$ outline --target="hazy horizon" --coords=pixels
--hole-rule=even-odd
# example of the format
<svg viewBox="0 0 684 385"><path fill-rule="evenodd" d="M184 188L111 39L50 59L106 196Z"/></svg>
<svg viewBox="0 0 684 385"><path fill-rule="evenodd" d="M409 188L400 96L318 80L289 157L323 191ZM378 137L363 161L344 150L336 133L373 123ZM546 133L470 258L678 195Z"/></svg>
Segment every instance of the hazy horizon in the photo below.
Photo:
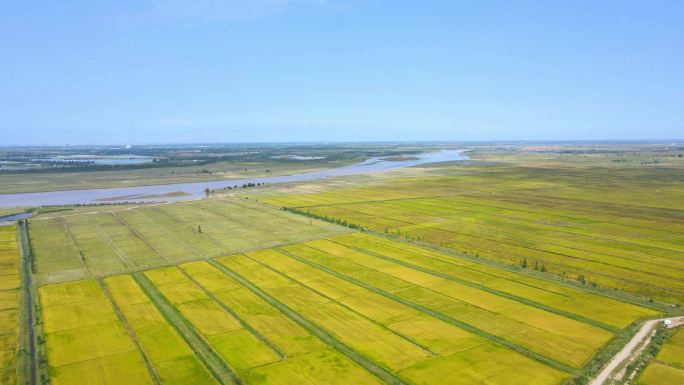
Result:
<svg viewBox="0 0 684 385"><path fill-rule="evenodd" d="M570 145L575 144L580 145L603 144L609 145L614 144L645 144L684 145L684 138L668 138L664 139L592 139L560 140L480 140L462 141L418 140L398 140L336 141L312 141L232 142L155 142L123 143L119 142L101 143L83 143L79 144L71 143L35 144L0 144L0 148L25 147L53 147L57 148L66 147L123 147L127 146L142 147L165 146L172 147L199 146L263 146L272 145L276 146L287 145L298 146L331 145L407 145L462 146L493 145L545 144L550 145Z"/></svg>
<svg viewBox="0 0 684 385"><path fill-rule="evenodd" d="M202 0L188 3L174 0L34 4L29 2L3 4L0 14L0 31L6 38L0 48L4 60L0 64L0 145L192 143L391 142L554 141L675 140L684 134L684 49L683 1L660 1L641 3L579 1L565 4L529 1L473 2L350 0Z"/></svg>

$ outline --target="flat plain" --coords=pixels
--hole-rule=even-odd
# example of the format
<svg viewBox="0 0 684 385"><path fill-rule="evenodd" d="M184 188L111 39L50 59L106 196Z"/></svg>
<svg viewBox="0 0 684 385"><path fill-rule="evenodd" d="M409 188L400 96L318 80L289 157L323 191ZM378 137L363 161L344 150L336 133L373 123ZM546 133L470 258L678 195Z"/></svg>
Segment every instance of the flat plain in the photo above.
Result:
<svg viewBox="0 0 684 385"><path fill-rule="evenodd" d="M473 262L424 248L364 233L348 233L317 239L105 277L45 285L39 288L49 367L53 383L66 385L79 383L72 373L85 370L117 378L120 370L135 374L134 383L187 384L282 384L385 383L438 384L451 373L459 373L452 384L559 384L573 377L622 329L640 319L656 316L659 311L543 279L517 275L511 271Z"/></svg>
<svg viewBox="0 0 684 385"><path fill-rule="evenodd" d="M567 277L587 284L631 293L667 302L684 304L684 176L681 167L640 167L618 163L610 164L610 160L548 161L520 156L507 161L445 166L419 176L397 176L350 187L319 188L314 193L292 187L286 195L276 195L264 201L277 207L284 207L302 214L405 238L477 257Z"/></svg>
<svg viewBox="0 0 684 385"><path fill-rule="evenodd" d="M102 377L143 384L409 384L472 383L552 385L584 383L621 345L641 321L677 311L658 301L678 302L682 292L682 212L679 171L672 168L588 167L582 162L545 162L521 156L489 163L446 164L389 173L242 191L205 199L168 204L85 206L46 210L28 221L32 276L38 287L39 318L36 323L47 374L54 385L82 384L77 372L93 373L86 380L95 383ZM665 358L649 368L642 378L670 376L676 365L664 365ZM629 182L631 193L617 188ZM656 188L658 198L647 196Z"/></svg>
<svg viewBox="0 0 684 385"><path fill-rule="evenodd" d="M125 170L72 171L68 172L0 174L0 183L3 187L3 193L18 193L116 187L197 182L261 177L279 175L286 175L294 173L311 171L331 167L326 164L311 164L310 162L288 163L277 161L269 162L255 162L215 163L196 166L149 168Z"/></svg>
<svg viewBox="0 0 684 385"><path fill-rule="evenodd" d="M39 284L106 275L228 254L238 251L288 243L330 235L348 230L327 223L289 214L249 200L234 198L213 198L174 204L161 204L137 206L93 207L43 214L29 222L29 231L34 260L33 266L34 278Z"/></svg>

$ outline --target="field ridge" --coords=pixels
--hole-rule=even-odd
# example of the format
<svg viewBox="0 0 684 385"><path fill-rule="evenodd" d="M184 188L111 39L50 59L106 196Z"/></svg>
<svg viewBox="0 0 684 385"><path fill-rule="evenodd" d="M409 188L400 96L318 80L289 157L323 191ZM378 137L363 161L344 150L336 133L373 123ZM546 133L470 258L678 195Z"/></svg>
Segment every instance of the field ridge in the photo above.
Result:
<svg viewBox="0 0 684 385"><path fill-rule="evenodd" d="M590 319L579 315L558 309L527 299L497 290L449 275L403 261L385 256L371 251L338 242L334 239L330 239L330 241L357 251L380 258L384 260L392 262L442 278L453 281L506 298L553 313L585 323L593 325L614 333L618 332L620 329L595 320Z"/></svg>
<svg viewBox="0 0 684 385"><path fill-rule="evenodd" d="M213 260L209 260L208 262L270 304L325 342L358 364L390 385L406 385L406 383L402 380L366 358L305 318L300 315L281 302L274 298L252 283L227 267Z"/></svg>
<svg viewBox="0 0 684 385"><path fill-rule="evenodd" d="M476 327L443 314L393 294L337 272L324 266L312 262L280 249L278 250L299 261L356 285L381 295L387 298L411 307L423 313L427 314L465 330L483 337L491 341L521 353L535 360L568 373L573 373L577 370L570 366L517 345L502 338L486 332Z"/></svg>
<svg viewBox="0 0 684 385"><path fill-rule="evenodd" d="M197 357L201 360L219 382L224 385L240 385L241 383L237 375L202 338L182 315L175 309L157 289L151 281L140 271L130 274L170 325L172 325L195 353Z"/></svg>

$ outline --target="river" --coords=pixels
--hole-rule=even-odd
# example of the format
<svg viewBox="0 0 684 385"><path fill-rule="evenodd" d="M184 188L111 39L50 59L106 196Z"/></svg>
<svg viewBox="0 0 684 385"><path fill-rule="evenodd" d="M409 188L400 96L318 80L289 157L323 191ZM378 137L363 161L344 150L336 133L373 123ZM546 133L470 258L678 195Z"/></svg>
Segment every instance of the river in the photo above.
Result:
<svg viewBox="0 0 684 385"><path fill-rule="evenodd" d="M396 160L398 156L393 156L394 160L386 160L382 158L371 158L356 164L341 167L281 176L263 177L184 183L154 185L114 188L107 188L7 194L0 193L0 207L30 207L52 205L62 205L123 202L152 202L185 200L203 197L205 189L221 189L251 183L259 183L272 184L310 181L324 178L346 176L381 172L430 163L465 160L469 158L459 150L442 150L435 152L407 155L405 160Z"/></svg>

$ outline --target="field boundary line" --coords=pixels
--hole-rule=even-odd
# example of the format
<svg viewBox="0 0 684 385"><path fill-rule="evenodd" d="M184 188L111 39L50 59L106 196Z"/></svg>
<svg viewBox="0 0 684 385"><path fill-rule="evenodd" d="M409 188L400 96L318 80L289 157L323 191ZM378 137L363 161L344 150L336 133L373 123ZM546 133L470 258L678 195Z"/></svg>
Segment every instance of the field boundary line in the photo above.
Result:
<svg viewBox="0 0 684 385"><path fill-rule="evenodd" d="M633 243L618 239L594 236L577 232L564 230L554 225L541 224L529 219L515 219L505 216L498 216L495 221L502 226L515 226L524 230L532 230L535 234L545 237L551 237L551 235L545 235L543 232L564 234L570 236L575 236L579 238L586 238L590 240L597 240L654 249L671 252L675 252L674 251L656 246ZM427 202L415 202L415 204L421 207L448 210L455 210L454 208L441 206ZM460 212L472 213L475 215L487 215L487 212L477 211L476 207L469 210L461 210ZM530 213L549 216L548 217L564 218L565 217L547 214L523 211L524 210L509 210L525 213ZM601 254L612 257L632 261L638 261L638 260L619 255L605 254ZM593 251L567 246L562 246L570 249L588 252ZM402 210L421 213L420 211L415 211L408 208L399 208ZM448 221L462 221L454 217L449 217ZM675 261L678 258L662 256L664 258ZM611 224L608 222L599 222L596 223ZM480 205L484 208L489 206ZM570 217L566 217L570 219L577 219ZM468 205L459 202L459 204ZM628 227L628 225L619 224ZM679 268L680 270L684 270L684 268Z"/></svg>
<svg viewBox="0 0 684 385"><path fill-rule="evenodd" d="M533 247L523 246L513 243L509 240L504 241L470 234L461 233L457 231L440 228L435 226L450 222L446 221L437 223L433 226L416 224L388 217L380 217L396 222L401 222L411 224L407 227L414 227L417 232L422 228L453 235L471 238L474 240L483 240L489 242L495 242L510 246L553 255L558 256L562 261L552 262L546 260L542 261L549 265L559 267L569 271L574 271L593 274L616 280L623 280L628 281L634 284L644 285L676 295L682 294L675 289L667 288L659 285L647 284L643 281L636 281L633 279L626 279L623 277L619 277L603 272L599 273L582 268L569 266L563 263L562 259L577 260L587 263L594 263L608 268L621 269L653 277L677 281L677 279L645 271L595 260L578 257L552 251L538 249ZM370 214L345 208L340 208L345 211L370 216ZM354 224L363 229L367 226L354 222L349 222ZM307 215L308 213L301 211L300 215ZM332 219L347 220L343 218L334 218ZM315 215L320 216L320 214Z"/></svg>
<svg viewBox="0 0 684 385"><path fill-rule="evenodd" d="M284 207L298 209L304 208L327 207L335 207L341 205L364 204L383 202L402 201L406 200L425 199L445 197L445 195L432 195L428 195L428 196L397 198L367 200L351 202L332 203L322 204L317 204L305 206L281 206ZM291 195L285 195L281 197L268 198L271 199L277 199L281 198L286 199L290 196L297 196L301 194L293 194ZM452 195L446 195L447 196L458 196L465 195L465 193L455 193Z"/></svg>
<svg viewBox="0 0 684 385"><path fill-rule="evenodd" d="M508 277L494 274L483 270L479 270L471 266L454 263L454 262L437 258L424 254L415 253L419 256L444 263L451 266L485 275L492 278L504 280L545 292L567 298L572 298L571 296L525 282L517 281ZM480 265L510 273L511 271L500 268L501 267L486 264L473 262L464 258L458 258L465 261L466 263L471 262L476 265ZM363 239L380 246L388 246L386 243L370 239L363 233L357 233L365 236ZM445 254L438 251L425 249L427 251L444 254L447 259L456 259L453 255ZM402 244L399 241L382 238L383 239L395 243ZM327 239L333 241L339 237L329 238ZM371 233L371 237L380 238ZM415 245L410 245L414 247L421 248ZM395 248L401 248L399 247L389 246ZM562 285L560 286L567 287L566 285Z"/></svg>
<svg viewBox="0 0 684 385"><path fill-rule="evenodd" d="M299 324L328 345L341 353L385 382L392 385L407 385L405 381L378 365L361 354L340 341L322 328L319 327L293 310L252 283L227 267L214 260L209 260L211 264L280 311L291 319Z"/></svg>
<svg viewBox="0 0 684 385"><path fill-rule="evenodd" d="M259 264L279 275L298 284L316 294L331 301L332 302L350 311L364 319L374 324L396 336L414 345L433 356L438 356L440 355L427 347L411 338L391 329L387 326L355 310L347 305L340 302L317 290L294 278L285 273L278 270L250 256L244 255ZM287 251L275 248L275 250L289 257L291 257Z"/></svg>
<svg viewBox="0 0 684 385"><path fill-rule="evenodd" d="M604 266L608 268L618 269L622 269L641 274L669 280L678 281L677 278L662 275L647 271L638 270L634 268L618 265L598 260L594 260L567 254L554 251L545 250L535 247L525 246L515 243L515 239L506 236L490 237L460 232L456 230L436 227L447 224L455 224L459 220L445 219L444 221L428 223L423 224L407 222L389 217L376 215L375 217L382 218L398 222L410 223L410 226L404 226L396 229L399 231L408 227L413 227L413 230L420 232L421 229L428 229L434 231L447 233L463 237L471 238L475 241L479 240L488 242L492 242L505 245L519 248L558 256L562 259L575 260ZM645 284L645 281L635 281L632 279L626 279L622 277L617 277L603 272L599 273L583 268L568 266L563 260L555 262L544 260L540 260L550 265L561 266L569 270L574 270L618 279L627 280L634 283ZM372 215L361 211L344 209L345 211L370 216ZM655 285L648 284L650 286L660 288L670 292L674 290ZM461 245L464 242L456 242ZM364 227L362 224L358 227Z"/></svg>
<svg viewBox="0 0 684 385"><path fill-rule="evenodd" d="M451 317L411 301L399 296L367 284L356 279L345 275L329 268L303 258L293 255L292 257L315 268L322 270L329 274L337 277L381 295L396 302L398 302L458 327L462 329L481 336L493 342L497 343L527 356L546 365L563 371L569 373L575 373L577 369L551 358L542 355L508 341L502 337L496 336L467 323L455 319Z"/></svg>
<svg viewBox="0 0 684 385"><path fill-rule="evenodd" d="M547 213L536 211L531 211L506 207L492 206L479 203L474 203L468 202L467 204L505 210L526 212L543 215L552 215ZM586 202L586 203L602 205L609 202L594 201L583 199L569 199L550 195L541 196L542 199L557 199L574 202ZM587 210L584 210L582 214L585 218L579 218L567 215L553 215L561 218L580 219L591 219L587 216ZM626 217L647 221L656 222L651 217L647 217L636 215L629 215ZM627 204L629 206L637 209L642 208L664 210L669 211L669 210L661 207L643 206L638 206ZM540 195L528 194L519 194L519 196L538 199ZM619 224L626 227L645 228L649 227L627 224ZM668 233L672 233L681 235L683 233L670 231L668 230L658 229L658 231L662 231ZM498 199L496 201L508 202L517 205L521 203L514 201L509 201ZM471 198L480 200L482 197L467 195L463 195ZM598 221L601 223L611 223L604 221ZM609 212L607 215L611 215Z"/></svg>
<svg viewBox="0 0 684 385"><path fill-rule="evenodd" d="M196 249L192 247L179 237L174 237L173 233L162 224L161 224L154 218L147 213L144 209L148 207L141 208L137 208L137 212L141 214L145 219L154 224L157 228L162 229L164 233L168 235L169 237L173 237L173 240L181 244L191 252L195 254L198 258L202 257L202 253ZM120 218L128 223L126 220L117 214ZM153 211L151 208L147 211Z"/></svg>
<svg viewBox="0 0 684 385"><path fill-rule="evenodd" d="M60 223L76 254L76 258L80 261L85 270L87 274L86 278L94 276L90 267L86 261L85 257L74 237L63 218L64 217L59 217L58 221L61 222ZM78 279L83 279L82 277Z"/></svg>
<svg viewBox="0 0 684 385"><path fill-rule="evenodd" d="M122 312L112 296L108 288L101 278L96 279L96 280L110 303L120 323L124 328L131 341L135 346L137 350L141 355L145 363L147 369L154 383L158 385L162 385L158 372L141 346L136 333Z"/></svg>
<svg viewBox="0 0 684 385"><path fill-rule="evenodd" d="M527 299L484 286L426 268L379 254L371 251L348 245L329 239L333 243L349 248L353 250L413 269L441 278L459 283L468 286L505 298L552 313L581 322L595 326L611 332L616 333L621 329L572 313L568 312L545 305L532 300Z"/></svg>
<svg viewBox="0 0 684 385"><path fill-rule="evenodd" d="M495 238L463 233L454 230L434 227L439 225L458 226L465 222L461 219L455 218L450 218L433 226L429 224L421 224L415 225L421 227L443 231L463 236L468 236L493 242L498 242L523 248L562 256L573 259L630 270L641 273L669 279L677 279L677 277L665 275L661 273L641 270L598 259L588 259L584 257L556 251L542 249L537 247L524 246L519 243L520 238L519 234L526 232L533 235L536 239L553 238L553 233L580 238L585 238L584 241L603 242L610 242L644 248L651 246L621 241L554 229L537 227L531 221L519 221L519 224L509 223L499 220L486 230L487 225L476 224L471 227L476 233L487 234L485 231L491 232L499 230L510 230L514 232L507 235L495 235ZM563 237L563 241L574 242L574 247L566 244L555 246L577 253L588 253L610 259L616 259L623 262L634 263L640 262L638 258L592 251L577 246L588 244L573 241ZM671 262L678 262L677 258L673 257L659 256L659 258L666 259ZM653 264L664 269L670 266L661 262ZM684 267L670 267L679 271L684 271ZM672 250L671 253L681 253Z"/></svg>
<svg viewBox="0 0 684 385"><path fill-rule="evenodd" d="M180 227L184 228L197 235L201 238L208 241L220 250L221 250L225 247L214 238L212 237L208 237L203 233L197 233L194 227L190 226L188 222L183 221L174 215L162 209L158 206L150 208L154 211L168 218L175 223Z"/></svg>
<svg viewBox="0 0 684 385"><path fill-rule="evenodd" d="M487 208L517 212L534 214L566 219L575 220L573 221L592 219L592 217L584 215L583 217L575 217L567 215L550 214L550 213L535 211L510 208L511 207L503 207L487 205L479 203L467 202L458 202L458 204L466 206L479 206ZM418 204L431 207L453 210L453 208L440 206L441 205L419 202ZM619 226L630 227L638 229L645 229L654 230L644 226L639 226L628 224L618 223ZM684 235L679 232L674 232L669 230L657 229L655 230L671 234ZM608 238L599 237L599 239L612 240L616 242L622 243L635 244L629 242ZM593 236L579 233L568 232L566 233L574 234L586 237L594 238ZM596 223L612 224L604 220L597 220ZM656 246L648 246L658 249L672 251L668 249ZM655 222L650 219L645 219L642 217L638 217L634 219L645 220ZM480 200L480 197L470 197L472 198ZM526 220L522 221L533 223L532 221ZM555 231L566 232L561 230L553 230ZM471 210L477 210L477 209L471 207Z"/></svg>
<svg viewBox="0 0 684 385"><path fill-rule="evenodd" d="M466 255L455 250L424 242L412 240L399 236L377 232L372 230L365 230L361 232L393 241L409 244L418 247L438 252L454 258L464 259L476 263L531 277L540 279L572 288L586 291L609 298L663 312L667 312L672 310L665 304L661 303L650 302L643 298L627 292L617 292L604 287L592 287L588 285L583 285L573 280L567 279L563 279L549 273L539 273L523 269L498 261L485 258L474 257Z"/></svg>
<svg viewBox="0 0 684 385"><path fill-rule="evenodd" d="M227 306L205 287L180 266L177 266L178 270L191 282L200 289L210 298L226 312L238 321L242 327L248 331L260 341L271 348L279 357L282 360L286 359L286 355L279 348L260 333L231 309ZM259 366L271 364L267 363Z"/></svg>
<svg viewBox="0 0 684 385"><path fill-rule="evenodd" d="M136 265L128 259L128 257L124 251L120 249L120 248L107 232L102 227L94 218L93 216L88 216L88 221L94 225L97 229L99 234L109 243L114 251L119 257L119 259L125 267L135 267Z"/></svg>
<svg viewBox="0 0 684 385"><path fill-rule="evenodd" d="M18 229L14 229L18 234L17 243L20 260L21 291L19 309L19 319L20 325L18 329L19 334L17 354L18 358L17 367L17 381L27 381L32 385L36 385L36 349L35 345L36 335L34 327L34 318L33 299L31 289L32 282L31 277L30 260L29 262L30 251L27 238L26 221L19 221ZM29 358L24 358L27 354Z"/></svg>
<svg viewBox="0 0 684 385"><path fill-rule="evenodd" d="M255 207L250 207L250 205L241 204L242 200L236 199L235 198L235 202L230 202L238 206L250 210L262 213L266 210L273 211L272 215L276 215L284 219L299 222L297 223L307 224L306 218L299 215L288 215L292 213L285 211L280 209L276 206L265 203L261 201L254 200L255 204L253 206ZM326 224L330 223L319 219L316 221ZM350 230L343 227L340 233L345 234L344 230ZM311 219L316 219L314 218L308 218Z"/></svg>
<svg viewBox="0 0 684 385"><path fill-rule="evenodd" d="M113 212L109 212L119 223L127 228L137 237L151 249L159 255L165 262L170 262L166 255L165 255L148 241L140 232L123 218L116 213L112 211Z"/></svg>
<svg viewBox="0 0 684 385"><path fill-rule="evenodd" d="M242 227L242 223L238 220L234 219L231 219L226 215L208 207L208 205L215 202L208 203L204 203L200 204L195 208L199 211L203 211L205 213L210 214L220 221L221 220L232 224L237 225L238 228ZM201 237L212 242L214 244L218 246L221 250L218 254L224 255L228 253L226 250L226 245L222 244L219 240L209 233L203 231L201 232L198 231L193 227L188 226L189 229L194 232ZM208 223L212 223L211 219ZM185 225L189 224L187 221Z"/></svg>
<svg viewBox="0 0 684 385"><path fill-rule="evenodd" d="M240 385L241 383L235 371L227 365L214 349L204 340L185 318L158 290L152 282L141 272L131 273L131 275L153 304L162 315L169 325L173 327L184 340L195 354L197 358L201 361L219 383L225 385Z"/></svg>

